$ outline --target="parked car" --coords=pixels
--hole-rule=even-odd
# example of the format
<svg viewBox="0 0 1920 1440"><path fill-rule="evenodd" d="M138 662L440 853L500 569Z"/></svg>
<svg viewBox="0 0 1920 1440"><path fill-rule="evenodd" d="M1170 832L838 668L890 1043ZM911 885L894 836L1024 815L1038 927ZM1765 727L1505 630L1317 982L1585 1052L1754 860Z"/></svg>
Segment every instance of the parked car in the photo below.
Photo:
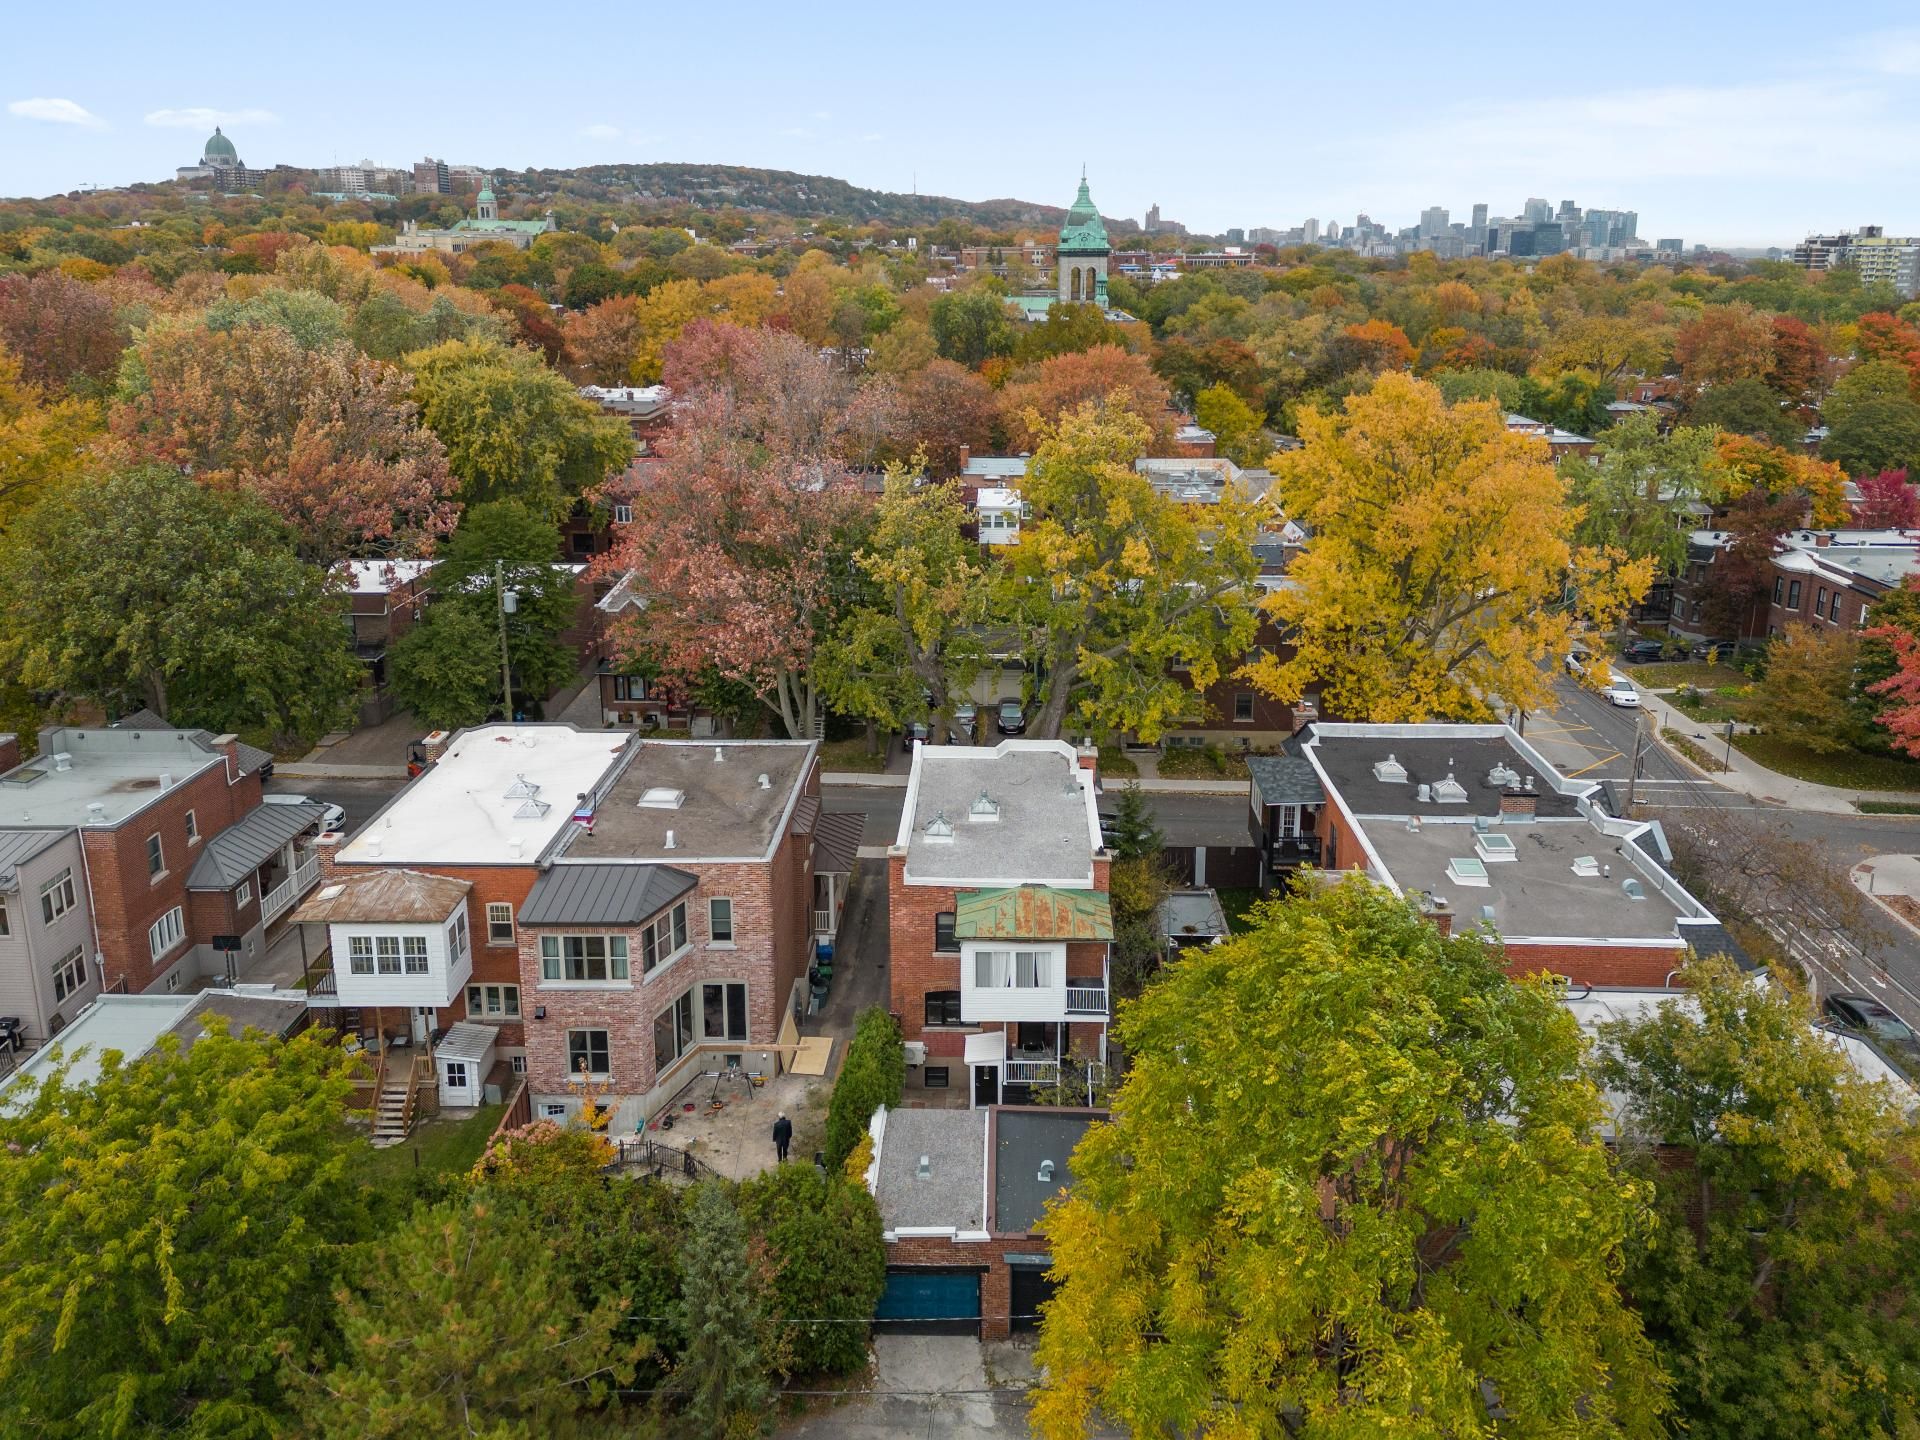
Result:
<svg viewBox="0 0 1920 1440"><path fill-rule="evenodd" d="M1638 708L1641 703L1639 693L1631 680L1621 675L1613 675L1602 693L1611 705L1623 708Z"/></svg>
<svg viewBox="0 0 1920 1440"><path fill-rule="evenodd" d="M978 707L969 701L954 708L952 719L952 726L948 733L947 742L951 744L970 745L975 741L978 717Z"/></svg>
<svg viewBox="0 0 1920 1440"><path fill-rule="evenodd" d="M278 805L297 805L318 804L323 806L322 829L329 832L343 829L346 817L343 807L335 803L320 801L306 795L277 793L263 795L263 803Z"/></svg>
<svg viewBox="0 0 1920 1440"><path fill-rule="evenodd" d="M1849 1028L1864 1032L1872 1038L1909 1050L1920 1047L1920 1039L1910 1027L1882 1003L1868 996L1849 994L1837 994L1827 996L1824 1005L1825 1012Z"/></svg>
<svg viewBox="0 0 1920 1440"><path fill-rule="evenodd" d="M1735 652L1734 642L1724 640L1695 642L1690 648L1689 654L1691 659L1709 661L1718 663L1730 660Z"/></svg>
<svg viewBox="0 0 1920 1440"><path fill-rule="evenodd" d="M1650 639L1640 639L1629 642L1624 649L1622 658L1631 663L1649 663L1661 660L1665 652L1665 645L1662 641Z"/></svg>
<svg viewBox="0 0 1920 1440"><path fill-rule="evenodd" d="M1577 678L1584 676L1586 672L1586 667L1591 658L1587 652L1580 650L1574 650L1569 652L1564 658L1564 667L1567 674Z"/></svg>
<svg viewBox="0 0 1920 1440"><path fill-rule="evenodd" d="M997 708L996 723L999 733L1005 736L1018 736L1024 734L1027 726L1027 717L1021 700L1009 698L1000 701Z"/></svg>
<svg viewBox="0 0 1920 1440"><path fill-rule="evenodd" d="M912 721L905 726L903 732L903 740L909 751L914 744L927 744L930 734L930 727L926 721Z"/></svg>

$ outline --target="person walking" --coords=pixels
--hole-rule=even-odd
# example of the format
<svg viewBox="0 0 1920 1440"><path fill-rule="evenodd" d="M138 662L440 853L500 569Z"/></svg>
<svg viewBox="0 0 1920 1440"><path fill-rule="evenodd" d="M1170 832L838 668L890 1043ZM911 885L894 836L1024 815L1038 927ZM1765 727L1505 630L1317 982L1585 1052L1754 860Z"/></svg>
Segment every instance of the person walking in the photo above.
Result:
<svg viewBox="0 0 1920 1440"><path fill-rule="evenodd" d="M791 1122L785 1114L780 1112L774 1124L772 1134L777 1154L777 1163L783 1163L787 1160L793 1129Z"/></svg>

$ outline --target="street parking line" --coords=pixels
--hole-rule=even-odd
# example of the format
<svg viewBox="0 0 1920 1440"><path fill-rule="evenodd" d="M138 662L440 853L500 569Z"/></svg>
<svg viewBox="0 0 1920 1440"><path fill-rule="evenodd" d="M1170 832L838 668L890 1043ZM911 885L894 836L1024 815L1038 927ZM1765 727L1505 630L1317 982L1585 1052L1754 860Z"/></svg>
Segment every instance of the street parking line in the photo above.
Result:
<svg viewBox="0 0 1920 1440"><path fill-rule="evenodd" d="M1614 761L1625 758L1622 752L1616 751L1609 755L1578 770L1564 772L1566 779L1577 778Z"/></svg>

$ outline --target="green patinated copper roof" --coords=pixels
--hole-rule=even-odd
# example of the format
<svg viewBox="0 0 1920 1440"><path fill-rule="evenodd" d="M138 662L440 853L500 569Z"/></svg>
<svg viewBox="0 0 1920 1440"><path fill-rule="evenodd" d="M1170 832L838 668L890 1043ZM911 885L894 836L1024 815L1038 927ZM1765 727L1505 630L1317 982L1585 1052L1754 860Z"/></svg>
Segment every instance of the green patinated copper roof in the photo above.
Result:
<svg viewBox="0 0 1920 1440"><path fill-rule="evenodd" d="M1110 253L1111 245L1098 211L1091 199L1088 184L1083 174L1076 199L1070 209L1059 235L1058 251L1068 253Z"/></svg>
<svg viewBox="0 0 1920 1440"><path fill-rule="evenodd" d="M1060 889L1040 885L956 892L955 934L958 939L1009 939L1110 941L1114 936L1108 895L1097 891Z"/></svg>
<svg viewBox="0 0 1920 1440"><path fill-rule="evenodd" d="M237 152L231 140L224 136L220 128L216 127L214 134L208 140L203 148L203 157L214 157L237 158Z"/></svg>

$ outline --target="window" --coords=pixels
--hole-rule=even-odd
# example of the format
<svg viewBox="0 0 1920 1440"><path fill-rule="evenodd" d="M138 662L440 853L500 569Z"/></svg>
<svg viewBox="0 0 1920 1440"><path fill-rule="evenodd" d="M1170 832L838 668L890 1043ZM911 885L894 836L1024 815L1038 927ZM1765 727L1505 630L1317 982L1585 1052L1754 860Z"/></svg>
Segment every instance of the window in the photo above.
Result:
<svg viewBox="0 0 1920 1440"><path fill-rule="evenodd" d="M712 898L708 900L710 940L716 944L732 944L734 940L733 925L733 901L729 898Z"/></svg>
<svg viewBox="0 0 1920 1440"><path fill-rule="evenodd" d="M1815 614L1823 618L1826 614L1827 598L1827 590L1823 585L1816 590Z"/></svg>
<svg viewBox="0 0 1920 1440"><path fill-rule="evenodd" d="M517 1018L521 1015L519 985L475 984L467 987L467 1004L468 1018L497 1020Z"/></svg>
<svg viewBox="0 0 1920 1440"><path fill-rule="evenodd" d="M76 903L76 894L71 867L61 872L40 889L40 897L44 923L50 923L73 908Z"/></svg>
<svg viewBox="0 0 1920 1440"><path fill-rule="evenodd" d="M673 949L678 950L687 945L687 906L683 902L675 905L671 915Z"/></svg>
<svg viewBox="0 0 1920 1440"><path fill-rule="evenodd" d="M963 1023L961 1011L961 993L957 991L926 992L924 1024L928 1026L958 1025Z"/></svg>
<svg viewBox="0 0 1920 1440"><path fill-rule="evenodd" d="M1051 954L1046 951L1020 951L980 950L975 953L976 988L1044 988L1050 986Z"/></svg>
<svg viewBox="0 0 1920 1440"><path fill-rule="evenodd" d="M82 947L77 946L55 964L54 971L54 992L57 1004L83 989L87 979Z"/></svg>
<svg viewBox="0 0 1920 1440"><path fill-rule="evenodd" d="M0 937L11 935L11 924L9 910L4 897L0 897Z"/></svg>
<svg viewBox="0 0 1920 1440"><path fill-rule="evenodd" d="M690 1048L693 1040L693 991L689 990L681 995L670 1005L656 1016L654 1024L654 1042L656 1075L676 1060Z"/></svg>
<svg viewBox="0 0 1920 1440"><path fill-rule="evenodd" d="M1801 602L1801 594L1802 582L1795 580L1789 583L1788 591L1787 608L1792 609L1798 609Z"/></svg>
<svg viewBox="0 0 1920 1440"><path fill-rule="evenodd" d="M1783 577L1776 576L1773 583L1773 603L1777 605L1782 603L1784 582Z"/></svg>
<svg viewBox="0 0 1920 1440"><path fill-rule="evenodd" d="M571 1075L602 1078L610 1075L609 1032L600 1028L568 1031L568 1070Z"/></svg>
<svg viewBox="0 0 1920 1440"><path fill-rule="evenodd" d="M526 1074L526 1058L524 1054L509 1056L510 1069L513 1074Z"/></svg>
<svg viewBox="0 0 1920 1440"><path fill-rule="evenodd" d="M935 933L934 948L936 952L957 952L960 948L955 933L955 912L940 912L935 915Z"/></svg>
<svg viewBox="0 0 1920 1440"><path fill-rule="evenodd" d="M403 950L404 972L409 975L424 975L429 973L428 947L426 937L410 935L403 937Z"/></svg>
<svg viewBox="0 0 1920 1440"><path fill-rule="evenodd" d="M374 942L377 973L384 975L397 975L401 973L400 952L400 940L398 936L376 936Z"/></svg>
<svg viewBox="0 0 1920 1440"><path fill-rule="evenodd" d="M675 905L670 913L664 915L641 931L643 975L672 959L687 942L686 904L682 902Z"/></svg>
<svg viewBox="0 0 1920 1440"><path fill-rule="evenodd" d="M923 1069L923 1087L928 1089L937 1088L945 1088L949 1085L950 1075L950 1066L928 1066Z"/></svg>
<svg viewBox="0 0 1920 1440"><path fill-rule="evenodd" d="M469 937L467 916L464 906L456 913L449 931L449 955L455 960L469 951Z"/></svg>
<svg viewBox="0 0 1920 1440"><path fill-rule="evenodd" d="M157 878L165 873L164 849L161 836L156 833L148 837L146 843L147 860L150 878Z"/></svg>
<svg viewBox="0 0 1920 1440"><path fill-rule="evenodd" d="M1234 698L1234 719L1236 723L1246 723L1254 720L1254 695L1250 692L1236 692Z"/></svg>
<svg viewBox="0 0 1920 1440"><path fill-rule="evenodd" d="M185 814L185 831L187 840L190 845L197 843L200 837L197 826L197 818L194 810L190 809Z"/></svg>
<svg viewBox="0 0 1920 1440"><path fill-rule="evenodd" d="M616 702L630 702L643 701L649 698L648 688L649 683L645 676L613 676L613 697Z"/></svg>
<svg viewBox="0 0 1920 1440"><path fill-rule="evenodd" d="M541 1111L544 1118L565 1120L567 1112L567 1107L564 1103L544 1102L541 1107Z"/></svg>
<svg viewBox="0 0 1920 1440"><path fill-rule="evenodd" d="M353 936L349 938L349 969L351 974L364 976L374 974L373 943L371 937Z"/></svg>
<svg viewBox="0 0 1920 1440"><path fill-rule="evenodd" d="M512 905L503 903L489 903L486 909L488 928L488 944L494 946L508 946L515 943L514 921Z"/></svg>
<svg viewBox="0 0 1920 1440"><path fill-rule="evenodd" d="M449 1089L465 1090L469 1084L467 1064L463 1061L450 1061L445 1061L445 1082Z"/></svg>
<svg viewBox="0 0 1920 1440"><path fill-rule="evenodd" d="M150 953L154 960L158 960L180 943L184 936L183 908L176 905L151 926L149 932Z"/></svg>
<svg viewBox="0 0 1920 1440"><path fill-rule="evenodd" d="M549 936L540 937L543 981L583 983L603 983L629 980L628 939L624 936Z"/></svg>
<svg viewBox="0 0 1920 1440"><path fill-rule="evenodd" d="M748 1039L747 988L744 983L707 983L702 986L702 1026L704 1038L708 1040L743 1041Z"/></svg>
<svg viewBox="0 0 1920 1440"><path fill-rule="evenodd" d="M633 510L631 504L616 504L612 507L613 523L618 524L631 524L633 520Z"/></svg>

